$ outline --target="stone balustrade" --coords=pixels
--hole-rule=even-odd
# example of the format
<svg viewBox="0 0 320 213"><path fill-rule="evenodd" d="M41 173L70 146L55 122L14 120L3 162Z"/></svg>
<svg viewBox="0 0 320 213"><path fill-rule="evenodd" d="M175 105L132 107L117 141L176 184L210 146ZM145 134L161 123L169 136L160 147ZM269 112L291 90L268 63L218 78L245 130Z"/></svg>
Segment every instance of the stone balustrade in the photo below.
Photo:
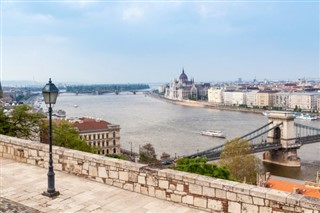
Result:
<svg viewBox="0 0 320 213"><path fill-rule="evenodd" d="M54 169L94 180L95 181L154 197L190 206L211 212L227 212L231 213L248 212L274 213L285 212L301 212L320 213L320 199L312 198L297 194L293 194L271 189L235 182L167 169L157 169L151 168L145 165L73 150L55 146L53 146L53 153ZM0 135L0 157L12 159L21 162L47 168L49 156L48 149L48 145L21 139Z"/></svg>

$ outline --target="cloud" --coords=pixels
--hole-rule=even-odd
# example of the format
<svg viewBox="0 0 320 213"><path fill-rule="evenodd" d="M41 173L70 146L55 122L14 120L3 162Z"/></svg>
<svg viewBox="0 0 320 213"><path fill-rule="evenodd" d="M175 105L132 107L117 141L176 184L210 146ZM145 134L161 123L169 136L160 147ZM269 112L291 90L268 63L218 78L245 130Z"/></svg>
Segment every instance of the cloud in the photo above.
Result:
<svg viewBox="0 0 320 213"><path fill-rule="evenodd" d="M123 11L122 16L122 20L128 22L134 22L142 20L144 17L144 11L140 8L134 7L130 7L132 8L125 8Z"/></svg>

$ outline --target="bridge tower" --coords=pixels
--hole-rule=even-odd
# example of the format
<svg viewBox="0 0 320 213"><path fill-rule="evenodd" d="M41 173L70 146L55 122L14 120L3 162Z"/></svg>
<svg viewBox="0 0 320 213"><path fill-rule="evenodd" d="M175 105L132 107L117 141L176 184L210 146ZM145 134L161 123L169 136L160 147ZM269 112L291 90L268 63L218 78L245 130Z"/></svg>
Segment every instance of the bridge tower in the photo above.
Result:
<svg viewBox="0 0 320 213"><path fill-rule="evenodd" d="M297 150L301 146L296 146L296 142L295 140L296 136L294 122L295 117L291 113L287 112L278 112L274 111L269 113L268 118L270 122L273 121L272 127L275 128L268 133L268 143L280 143L282 147L276 150L270 150L263 153L263 161L265 162L291 167L300 167L301 163L300 159L297 154Z"/></svg>

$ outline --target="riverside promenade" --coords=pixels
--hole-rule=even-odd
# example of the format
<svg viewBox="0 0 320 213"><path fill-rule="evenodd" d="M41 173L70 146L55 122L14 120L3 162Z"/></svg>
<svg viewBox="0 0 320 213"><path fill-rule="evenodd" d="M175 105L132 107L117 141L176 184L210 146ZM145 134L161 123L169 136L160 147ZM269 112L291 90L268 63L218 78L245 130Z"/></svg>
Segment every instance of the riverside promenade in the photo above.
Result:
<svg viewBox="0 0 320 213"><path fill-rule="evenodd" d="M0 157L0 212L16 212L33 213L46 212L50 213L59 212L64 212L68 213L77 212L82 213L91 212L96 213L101 212L106 213L111 212L135 212L139 213L148 212L159 212L168 213L172 212L187 213L200 213L204 211L177 204L173 202L166 201L133 192L128 191L112 186L92 181L89 179L62 172L55 171L55 184L56 190L60 192L59 196L53 199L43 196L41 193L47 189L47 169L42 168L35 166Z"/></svg>

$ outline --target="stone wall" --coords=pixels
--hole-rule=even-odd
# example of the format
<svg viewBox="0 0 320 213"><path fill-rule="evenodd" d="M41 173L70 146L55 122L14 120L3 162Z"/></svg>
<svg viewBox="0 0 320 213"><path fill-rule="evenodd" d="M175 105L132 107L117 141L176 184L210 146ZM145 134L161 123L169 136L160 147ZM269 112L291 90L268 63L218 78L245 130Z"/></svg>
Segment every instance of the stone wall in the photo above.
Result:
<svg viewBox="0 0 320 213"><path fill-rule="evenodd" d="M54 169L76 175L92 179L92 180L161 199L192 206L199 209L211 212L227 212L231 213L248 212L274 213L285 212L301 212L320 213L320 199L311 198L296 194L292 194L280 191L224 180L188 173L167 169L162 170L149 168L148 166L144 165L97 155L53 146L53 153ZM26 163L46 168L48 167L48 145L20 139L0 135L0 157L13 159L17 161Z"/></svg>

